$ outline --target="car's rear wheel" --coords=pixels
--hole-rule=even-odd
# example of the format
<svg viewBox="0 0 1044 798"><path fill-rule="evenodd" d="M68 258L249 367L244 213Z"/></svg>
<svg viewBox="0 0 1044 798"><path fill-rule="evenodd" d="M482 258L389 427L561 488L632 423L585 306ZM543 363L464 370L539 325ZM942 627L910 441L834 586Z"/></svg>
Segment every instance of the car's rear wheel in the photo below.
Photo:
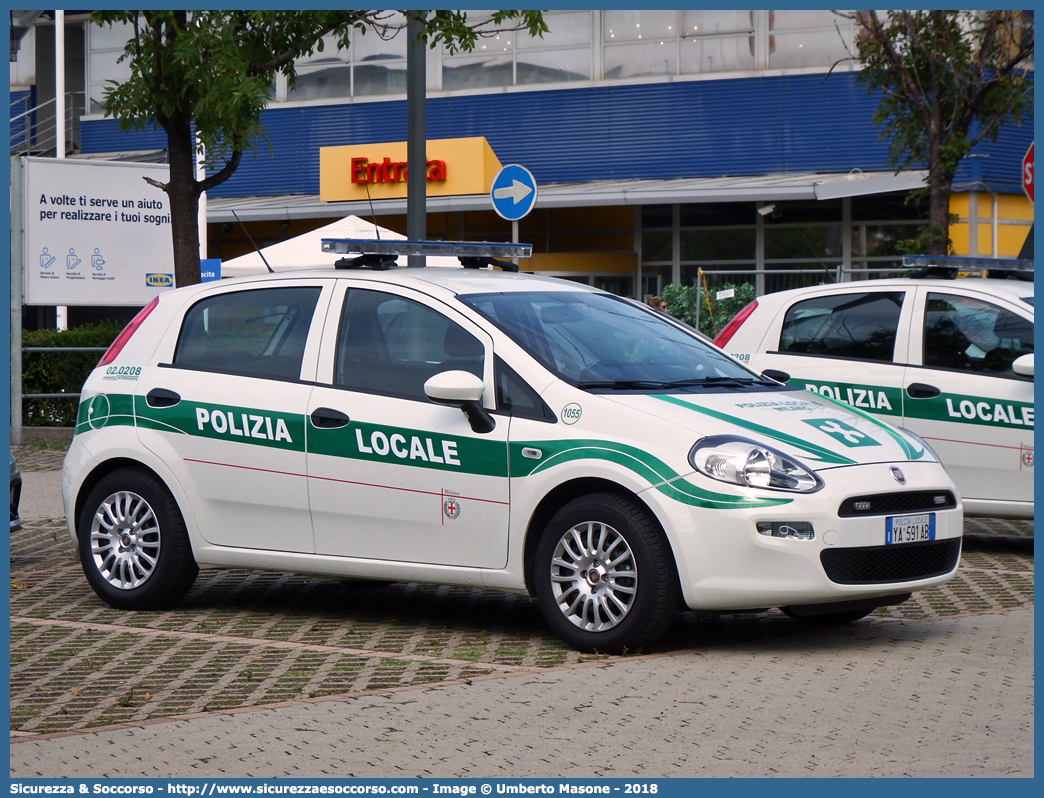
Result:
<svg viewBox="0 0 1044 798"><path fill-rule="evenodd" d="M139 468L124 468L105 476L92 490L84 504L77 527L80 559L86 578L99 597L115 609L150 610L170 606L183 597L191 587L198 572L183 519L175 500L161 480L151 473Z"/></svg>
<svg viewBox="0 0 1044 798"><path fill-rule="evenodd" d="M628 498L613 494L597 494L576 499L559 510L547 525L536 552L536 594L542 610L551 628L572 647L585 652L620 653L626 650L635 651L653 643L667 630L677 612L679 592L674 561L663 533L642 508Z"/></svg>

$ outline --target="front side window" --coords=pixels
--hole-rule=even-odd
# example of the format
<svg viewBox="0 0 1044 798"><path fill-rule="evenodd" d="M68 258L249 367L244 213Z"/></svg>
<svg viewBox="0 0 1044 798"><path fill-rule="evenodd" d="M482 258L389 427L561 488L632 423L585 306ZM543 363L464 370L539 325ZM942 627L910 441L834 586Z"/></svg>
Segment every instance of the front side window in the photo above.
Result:
<svg viewBox="0 0 1044 798"><path fill-rule="evenodd" d="M1016 357L1033 352L1033 323L1011 312L986 302L969 297L929 292L925 309L922 363L926 366L1009 376L1014 376L1011 366Z"/></svg>
<svg viewBox="0 0 1044 798"><path fill-rule="evenodd" d="M185 316L174 356L174 365L189 368L283 379L299 379L306 341L317 301L321 292L320 287L281 287L219 294L196 303Z"/></svg>
<svg viewBox="0 0 1044 798"><path fill-rule="evenodd" d="M905 292L884 292L848 293L819 297L795 303L786 311L779 344L779 352L841 357L886 362L892 362L900 315Z"/></svg>
<svg viewBox="0 0 1044 798"><path fill-rule="evenodd" d="M463 370L483 378L485 349L478 339L455 322L419 302L384 292L354 289L348 292L341 319L336 358L335 385L354 390L425 401L424 383L435 374L451 370Z"/></svg>

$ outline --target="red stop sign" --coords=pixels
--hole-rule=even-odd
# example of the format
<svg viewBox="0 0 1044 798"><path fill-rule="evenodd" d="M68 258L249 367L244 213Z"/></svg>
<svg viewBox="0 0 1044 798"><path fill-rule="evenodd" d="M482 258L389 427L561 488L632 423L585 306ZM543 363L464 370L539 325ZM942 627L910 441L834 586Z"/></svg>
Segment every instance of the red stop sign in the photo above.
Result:
<svg viewBox="0 0 1044 798"><path fill-rule="evenodd" d="M1022 186L1024 191L1032 204L1034 203L1034 183L1033 179L1034 159L1034 144L1031 144L1022 162Z"/></svg>

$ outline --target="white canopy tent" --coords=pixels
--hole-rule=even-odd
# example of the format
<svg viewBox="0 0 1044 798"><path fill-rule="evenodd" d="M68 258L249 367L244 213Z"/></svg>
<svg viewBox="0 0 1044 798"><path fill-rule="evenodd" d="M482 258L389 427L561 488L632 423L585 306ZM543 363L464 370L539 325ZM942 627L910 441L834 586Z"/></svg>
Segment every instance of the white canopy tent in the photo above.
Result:
<svg viewBox="0 0 1044 798"><path fill-rule="evenodd" d="M405 236L354 216L348 216L333 223L293 238L261 249L264 259L256 251L221 263L221 277L234 277L267 273L265 261L277 272L297 270L333 268L336 261L345 256L334 253L326 253L321 251L321 240L325 238L404 240ZM429 267L461 267L457 258L442 256L425 258ZM406 257L402 256L397 261L398 265L406 266Z"/></svg>

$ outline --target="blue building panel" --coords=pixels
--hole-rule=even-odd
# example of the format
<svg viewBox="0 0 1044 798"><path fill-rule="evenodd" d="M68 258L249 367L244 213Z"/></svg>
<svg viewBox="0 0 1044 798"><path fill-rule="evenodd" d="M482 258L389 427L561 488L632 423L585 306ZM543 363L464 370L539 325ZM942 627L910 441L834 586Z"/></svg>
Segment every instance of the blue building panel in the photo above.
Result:
<svg viewBox="0 0 1044 798"><path fill-rule="evenodd" d="M871 171L888 170L887 147L871 119L876 103L852 73L838 73L826 78L821 74L613 86L429 98L426 111L428 139L485 136L501 162L525 164L541 185L609 180L658 179L757 175L777 173ZM319 147L406 140L406 101L389 101L271 108L261 114L269 143L246 155L233 178L209 192L214 197L319 193ZM1018 192L1021 158L1033 137L1031 118L1021 128L1007 127L996 144L977 147L985 157L964 163L957 182L969 180L975 168L992 190ZM82 128L84 152L163 147L162 135L126 137L116 132L113 120L84 122Z"/></svg>

